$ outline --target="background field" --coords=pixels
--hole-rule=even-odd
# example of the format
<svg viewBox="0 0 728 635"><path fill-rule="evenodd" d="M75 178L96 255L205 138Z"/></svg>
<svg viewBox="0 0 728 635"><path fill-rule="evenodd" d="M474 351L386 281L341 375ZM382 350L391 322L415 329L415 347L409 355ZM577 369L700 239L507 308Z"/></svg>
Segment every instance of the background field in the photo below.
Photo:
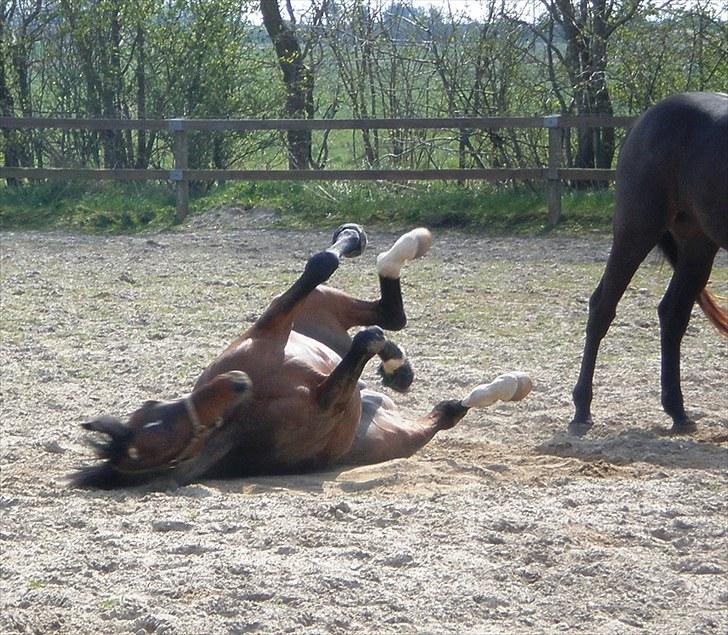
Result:
<svg viewBox="0 0 728 635"><path fill-rule="evenodd" d="M725 390L728 346L696 311L683 343L683 387L688 408L698 418L699 432L676 439L665 434L668 422L659 405L659 341L656 308L670 268L651 256L631 284L603 348L596 376L593 432L581 441L563 434L572 413L570 391L578 371L588 298L600 275L610 245L606 238L500 238L436 230L432 253L407 268L402 282L410 325L395 338L404 344L419 376L408 395L395 398L409 417L424 412L439 399L464 395L471 386L514 368L531 372L536 388L524 402L474 412L411 459L334 473L201 483L169 491L130 490L105 494L67 489L63 476L92 458L78 423L102 413L126 414L147 398L174 398L189 390L200 370L296 276L308 255L328 243L329 232L267 229L271 212L232 210L198 216L176 232L114 237L19 231L0 233L2 274L2 443L0 632L120 633L441 633L445 632L722 633L728 629L728 533L727 529L728 405ZM373 257L396 237L391 233L370 231L370 251L340 267L333 284L368 298L377 292ZM728 266L724 253L713 274L715 292L728 295ZM373 364L364 379L376 384Z"/></svg>

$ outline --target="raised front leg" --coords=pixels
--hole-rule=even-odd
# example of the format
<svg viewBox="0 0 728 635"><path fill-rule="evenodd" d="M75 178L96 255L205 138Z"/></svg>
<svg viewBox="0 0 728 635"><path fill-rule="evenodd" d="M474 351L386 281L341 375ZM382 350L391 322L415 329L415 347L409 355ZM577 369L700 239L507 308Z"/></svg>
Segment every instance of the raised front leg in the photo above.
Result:
<svg viewBox="0 0 728 635"><path fill-rule="evenodd" d="M281 336L287 338L297 316L305 306L305 300L317 287L327 281L338 267L341 257L353 257L360 254L366 246L366 235L360 226L352 224L342 225L335 233L332 245L324 251L318 253L309 258L302 274L290 288L274 300L256 322L253 329L267 331L281 330Z"/></svg>
<svg viewBox="0 0 728 635"><path fill-rule="evenodd" d="M359 332L354 336L351 347L338 365L320 385L317 389L317 398L319 406L323 410L336 409L337 405L349 402L367 362L375 355L380 352L385 343L384 334L379 327L373 326Z"/></svg>

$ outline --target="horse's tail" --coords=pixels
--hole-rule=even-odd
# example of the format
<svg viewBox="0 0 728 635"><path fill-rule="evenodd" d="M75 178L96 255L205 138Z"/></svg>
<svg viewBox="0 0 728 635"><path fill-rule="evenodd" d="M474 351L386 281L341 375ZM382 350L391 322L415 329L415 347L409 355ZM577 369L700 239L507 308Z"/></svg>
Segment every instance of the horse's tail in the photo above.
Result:
<svg viewBox="0 0 728 635"><path fill-rule="evenodd" d="M697 298L697 302L703 312L709 320L718 330L723 336L728 336L728 311L721 307L714 295L709 292L705 287L700 292ZM658 245L674 269L677 260L678 252L677 244L670 232L665 232L658 242Z"/></svg>

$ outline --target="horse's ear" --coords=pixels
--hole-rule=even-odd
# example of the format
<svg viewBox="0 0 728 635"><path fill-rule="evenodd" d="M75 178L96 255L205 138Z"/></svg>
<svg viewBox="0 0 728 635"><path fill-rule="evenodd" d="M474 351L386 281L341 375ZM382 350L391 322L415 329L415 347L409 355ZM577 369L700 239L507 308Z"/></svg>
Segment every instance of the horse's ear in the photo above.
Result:
<svg viewBox="0 0 728 635"><path fill-rule="evenodd" d="M104 416L92 421L83 423L82 427L88 430L108 435L110 437L110 441L106 443L90 440L89 443L95 450L100 458L107 458L112 459L117 458L124 453L129 440L132 435L131 430L122 423L118 418L109 416Z"/></svg>
<svg viewBox="0 0 728 635"><path fill-rule="evenodd" d="M84 428L91 431L107 434L113 438L127 434L129 431L118 418L111 416L103 416L80 425Z"/></svg>

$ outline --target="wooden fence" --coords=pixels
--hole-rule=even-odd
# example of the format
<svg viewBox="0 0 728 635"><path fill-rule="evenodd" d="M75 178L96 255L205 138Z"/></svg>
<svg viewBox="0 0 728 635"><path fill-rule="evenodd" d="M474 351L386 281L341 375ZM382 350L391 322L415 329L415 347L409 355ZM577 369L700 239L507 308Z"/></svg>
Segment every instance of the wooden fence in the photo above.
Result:
<svg viewBox="0 0 728 635"><path fill-rule="evenodd" d="M440 180L527 180L546 181L549 221L552 225L557 223L561 214L561 195L563 181L596 180L614 180L615 171L606 169L579 169L561 167L564 130L575 128L630 128L636 117L550 115L543 117L431 118L423 119L257 120L194 120L190 119L136 120L0 117L0 129L77 129L102 131L117 130L136 130L165 131L173 136L174 167L170 169L115 169L0 167L0 178L128 180L167 180L176 183L178 221L187 215L189 199L189 182L197 180ZM423 169L411 170L378 169L360 170L244 170L188 169L188 132L324 130L434 129L473 130L495 130L504 128L544 128L548 130L548 160L546 166L526 168Z"/></svg>

